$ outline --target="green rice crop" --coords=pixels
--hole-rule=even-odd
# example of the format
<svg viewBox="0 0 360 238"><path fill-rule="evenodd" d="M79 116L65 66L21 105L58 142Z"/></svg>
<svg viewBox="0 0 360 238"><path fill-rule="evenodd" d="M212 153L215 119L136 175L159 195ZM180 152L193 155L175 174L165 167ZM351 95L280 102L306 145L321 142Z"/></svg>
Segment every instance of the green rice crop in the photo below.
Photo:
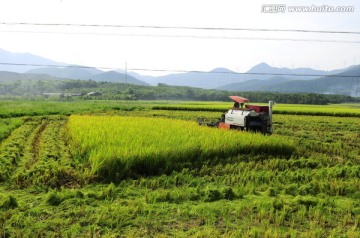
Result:
<svg viewBox="0 0 360 238"><path fill-rule="evenodd" d="M8 119L0 119L0 141L7 137L11 132L12 131L18 127L23 123L23 120L18 118L12 118Z"/></svg>
<svg viewBox="0 0 360 238"><path fill-rule="evenodd" d="M37 101L15 100L0 100L0 118L9 118L13 117L34 116L57 115L68 115L76 113L100 113L108 111L117 111L122 110L126 111L137 110L141 110L144 108L141 104L137 102L127 101L114 101L108 100L100 101L92 100L86 101L82 100L70 101Z"/></svg>
<svg viewBox="0 0 360 238"><path fill-rule="evenodd" d="M69 131L73 140L73 150L75 157L84 159L90 163L93 174L107 180L116 180L131 176L146 175L152 175L162 173L169 173L195 163L199 163L214 158L224 158L244 154L250 156L254 155L273 156L290 156L294 151L294 145L289 141L277 136L268 137L258 134L235 131L230 131L198 126L198 123L171 119L110 116L70 116L68 123Z"/></svg>
<svg viewBox="0 0 360 238"><path fill-rule="evenodd" d="M0 118L5 118L27 116L56 115L65 115L87 113L93 114L126 111L155 110L204 111L223 112L228 110L233 105L231 101L227 102L221 102L167 101L144 101L96 100L53 101L48 101L0 100ZM274 114L318 115L339 116L360 117L360 104L351 104L310 105L290 104L276 104L274 108ZM259 105L267 105L265 102ZM252 102L249 104L258 104Z"/></svg>
<svg viewBox="0 0 360 238"><path fill-rule="evenodd" d="M0 237L209 237L360 237L360 119L353 117L282 115L273 115L274 129L272 136L263 136L249 133L206 128L207 137L217 140L211 144L215 150L224 145L223 151L229 151L229 134L235 133L239 151L235 156L206 154L206 147L203 143L202 127L193 122L198 117L213 119L219 116L220 112L196 111L115 110L94 112L95 107L87 113L103 114L109 112L109 116L96 116L70 117L81 127L76 129L67 124L68 118L63 116L29 117L23 119L24 123L1 142L0 149ZM180 153L178 160L170 153L160 165L153 157L148 157L157 167L159 173L165 172L167 162L169 173L156 176L143 176L133 179L137 175L149 175L151 166L135 167L134 157L128 157L129 165L127 173L121 176L131 176L118 183L94 183L92 172L108 180L114 179L107 172L111 166L119 166L113 170L121 175L120 153L122 148L127 148L136 154L140 147L134 138L144 136L150 144L158 140L151 130L166 131L157 133L165 138L167 130L174 137L181 137L187 129L192 136L187 137L198 147L197 158L191 159ZM96 149L100 151L105 143L112 143L120 152L111 160L103 161L104 170L99 173L90 161L90 154ZM273 144L290 144L290 150L279 151L268 149ZM173 128L179 121L174 119L184 119L183 128ZM182 142L178 141L172 151L181 150ZM293 151L292 144L296 145L295 156L285 159ZM87 138L99 142L100 146L86 142ZM118 143L121 135L126 136L122 145ZM164 142L156 150L166 149ZM80 137L78 132L82 130L87 134ZM221 131L217 137L211 131ZM134 121L131 125L125 122L119 120ZM103 129L115 122L111 129ZM135 134L125 133L130 128ZM243 147L249 145L247 153ZM251 143L246 144L250 137ZM163 121L159 118L169 118ZM148 139L151 134L154 139ZM200 141L193 138L198 136Z"/></svg>
<svg viewBox="0 0 360 238"><path fill-rule="evenodd" d="M360 104L340 104L318 105L312 105L290 104L277 104L274 108L274 113L281 114L288 114L311 115L328 116L349 117L360 117Z"/></svg>
<svg viewBox="0 0 360 238"><path fill-rule="evenodd" d="M341 104L319 105L313 105L291 104L276 104L273 109L274 114L286 114L309 115L329 116L350 117L360 117L360 104L354 104ZM176 102L172 103L168 102L167 103L155 105L151 108L154 110L174 110L197 111L204 111L223 112L227 110L232 107L232 102ZM250 103L248 104L263 105L268 105L263 103L260 104L256 103Z"/></svg>

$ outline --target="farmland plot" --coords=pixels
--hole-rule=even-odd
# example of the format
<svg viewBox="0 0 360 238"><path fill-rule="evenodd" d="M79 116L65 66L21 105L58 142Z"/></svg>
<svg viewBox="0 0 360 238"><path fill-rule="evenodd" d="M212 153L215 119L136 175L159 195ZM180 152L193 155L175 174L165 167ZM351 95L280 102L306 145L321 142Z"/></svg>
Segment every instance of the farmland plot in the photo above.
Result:
<svg viewBox="0 0 360 238"><path fill-rule="evenodd" d="M214 119L219 114L212 112L116 111L109 112L123 116L60 116L28 117L9 129L0 144L0 237L318 237L359 237L360 231L360 160L360 118L312 116L274 115L274 135L269 136L199 127L195 123L197 116ZM165 157L156 157L163 148L167 152Z"/></svg>
<svg viewBox="0 0 360 238"><path fill-rule="evenodd" d="M290 157L295 150L291 142L276 136L271 137L265 137L259 134L254 134L231 131L225 131L199 126L194 122L189 122L177 120L130 117L90 116L71 116L68 123L69 132L74 140L74 153L83 160L89 161L94 175L98 175L106 180L117 181L124 178L139 175L152 175L164 173L170 173L174 170L180 170L188 163L201 164L211 159L232 157L242 153L249 156L262 155L266 157L273 156L279 156Z"/></svg>

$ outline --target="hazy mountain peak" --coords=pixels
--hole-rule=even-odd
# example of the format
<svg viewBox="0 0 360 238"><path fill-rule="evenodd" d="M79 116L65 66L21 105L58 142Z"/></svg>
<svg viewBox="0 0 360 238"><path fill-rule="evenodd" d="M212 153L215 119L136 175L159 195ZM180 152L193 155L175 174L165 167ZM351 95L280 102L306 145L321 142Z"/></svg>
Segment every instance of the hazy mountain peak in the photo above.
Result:
<svg viewBox="0 0 360 238"><path fill-rule="evenodd" d="M261 63L256 65L251 68L248 72L266 72L274 68L272 67L266 63L264 62Z"/></svg>
<svg viewBox="0 0 360 238"><path fill-rule="evenodd" d="M1 49L0 50L0 62L8 63L9 65L0 65L0 71L5 71L18 72L22 73L32 69L39 68L39 67L35 65L46 65L44 66L51 65L65 65L64 63L60 63L40 56L34 55L30 53L15 53Z"/></svg>
<svg viewBox="0 0 360 238"><path fill-rule="evenodd" d="M215 73L229 73L234 72L226 68L218 67L220 68L216 68L208 72Z"/></svg>

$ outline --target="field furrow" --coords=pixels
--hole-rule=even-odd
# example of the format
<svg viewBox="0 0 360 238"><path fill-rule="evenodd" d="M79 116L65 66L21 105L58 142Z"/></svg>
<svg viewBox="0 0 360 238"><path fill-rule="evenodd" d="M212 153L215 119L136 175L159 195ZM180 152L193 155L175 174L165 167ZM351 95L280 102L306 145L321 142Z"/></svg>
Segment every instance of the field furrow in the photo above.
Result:
<svg viewBox="0 0 360 238"><path fill-rule="evenodd" d="M32 158L31 158L25 163L25 167L28 169L35 163L37 162L39 155L40 151L40 147L41 137L43 132L46 128L48 125L48 121L46 120L44 121L42 121L33 138L32 139L31 145L31 149L30 153L32 154Z"/></svg>

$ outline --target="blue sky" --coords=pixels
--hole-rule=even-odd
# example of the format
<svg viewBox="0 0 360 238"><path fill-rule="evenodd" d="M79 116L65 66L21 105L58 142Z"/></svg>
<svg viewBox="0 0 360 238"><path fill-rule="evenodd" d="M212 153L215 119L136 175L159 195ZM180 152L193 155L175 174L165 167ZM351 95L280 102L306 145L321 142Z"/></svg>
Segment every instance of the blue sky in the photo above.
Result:
<svg viewBox="0 0 360 238"><path fill-rule="evenodd" d="M161 29L57 26L25 26L0 24L0 48L14 52L28 52L62 62L92 66L124 68L126 62L128 68L199 70L210 70L216 67L225 67L235 71L244 72L254 65L263 62L276 67L309 67L326 70L341 68L360 63L360 43L343 43L346 42L360 42L360 34L333 34L259 31L238 31ZM287 0L261 0L253 1L223 0L200 0L194 1L184 0L51 0L2 0L0 4L0 23L32 23L84 24L107 25L156 26L205 27L260 29L275 29L329 31L351 31L360 32L360 2L352 0L317 0L309 1ZM354 6L354 12L303 12L263 13L262 8L267 4L283 4L287 7L292 6ZM157 74L151 72L146 74Z"/></svg>

